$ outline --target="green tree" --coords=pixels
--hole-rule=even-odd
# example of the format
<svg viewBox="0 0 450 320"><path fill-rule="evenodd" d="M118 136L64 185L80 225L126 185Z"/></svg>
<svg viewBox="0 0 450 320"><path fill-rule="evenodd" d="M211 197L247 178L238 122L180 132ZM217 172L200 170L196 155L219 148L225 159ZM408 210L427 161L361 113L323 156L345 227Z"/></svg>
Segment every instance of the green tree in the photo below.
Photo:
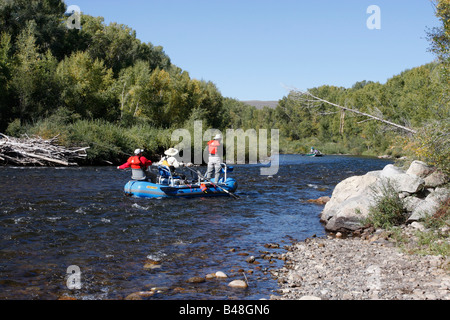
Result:
<svg viewBox="0 0 450 320"><path fill-rule="evenodd" d="M43 115L53 104L57 103L58 95L58 86L55 78L55 74L57 62L49 50L45 54L40 53L40 49L36 42L34 32L36 25L33 21L29 21L26 27L18 37L16 43L17 50L15 55L13 70L10 83L11 88L16 99L16 103L12 104L13 116L27 121Z"/></svg>
<svg viewBox="0 0 450 320"><path fill-rule="evenodd" d="M119 112L118 105L114 91L114 80L112 70L105 67L103 61L97 59L93 61L86 52L77 52L66 58L60 62L57 68L57 78L61 86L61 106L65 107L69 110L78 114L85 118L113 120L116 120Z"/></svg>
<svg viewBox="0 0 450 320"><path fill-rule="evenodd" d="M165 112L165 106L168 104L172 81L170 75L167 71L158 68L152 72L149 79L147 79L142 95L142 102L136 110L136 115L143 117L151 121L156 126L168 127L170 124L170 115Z"/></svg>
<svg viewBox="0 0 450 320"><path fill-rule="evenodd" d="M120 104L120 121L126 125L130 125L134 123L138 115L140 104L145 103L144 99L146 94L147 82L151 75L151 71L148 63L144 61L138 61L132 66L122 70L118 79L116 82L116 89Z"/></svg>
<svg viewBox="0 0 450 320"><path fill-rule="evenodd" d="M10 99L9 80L10 82L12 71L12 59L10 55L11 45L11 36L7 33L2 33L0 36L0 93L1 91L0 100L0 132L2 132L6 127L8 121L11 116L11 108L9 107Z"/></svg>
<svg viewBox="0 0 450 320"><path fill-rule="evenodd" d="M63 23L64 16L63 15L66 9L64 2L60 0L0 0L0 30L11 34L12 43L16 44L18 38L31 21L37 26L33 30L33 34L36 43L41 53L45 54L47 50L51 50L52 54L58 58L62 58L64 53L64 39L67 29ZM14 53L18 46L13 46Z"/></svg>
<svg viewBox="0 0 450 320"><path fill-rule="evenodd" d="M82 15L81 23L82 27L81 31L74 36L79 44L77 49L88 52L92 59L98 59L103 60L107 68L111 68L116 76L124 69L132 66L139 60L147 61L152 71L159 68L167 71L171 66L170 59L164 52L161 46L154 46L150 43L142 43L136 36L136 31L125 25L116 23L112 23L105 25L103 17L94 17L86 15Z"/></svg>
<svg viewBox="0 0 450 320"><path fill-rule="evenodd" d="M434 28L428 33L428 37L431 45L430 50L435 53L439 60L442 64L443 68L443 74L445 85L448 86L450 85L450 0L435 0L436 12L436 16L443 24L439 27Z"/></svg>

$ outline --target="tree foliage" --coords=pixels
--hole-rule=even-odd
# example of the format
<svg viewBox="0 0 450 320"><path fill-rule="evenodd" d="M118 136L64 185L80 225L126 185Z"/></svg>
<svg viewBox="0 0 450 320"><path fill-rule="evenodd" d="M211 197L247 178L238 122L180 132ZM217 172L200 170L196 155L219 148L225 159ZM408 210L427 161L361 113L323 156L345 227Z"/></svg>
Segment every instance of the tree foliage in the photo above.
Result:
<svg viewBox="0 0 450 320"><path fill-rule="evenodd" d="M173 65L161 47L148 43L142 43L136 36L136 32L126 25L116 23L104 24L104 18L81 15L81 29L68 29L64 23L67 18L64 14L66 7L62 0L16 0L12 1L0 0L0 88L2 92L0 100L0 131L6 130L8 124L18 119L25 125L37 119L50 116L58 109L64 108L78 115L80 119L94 120L99 119L125 126L131 126L137 123L148 123L155 127L165 128L182 125L194 111L204 114L209 125L220 125L223 99L219 91L213 83L201 80L191 79L188 73Z"/></svg>
<svg viewBox="0 0 450 320"><path fill-rule="evenodd" d="M276 108L257 108L231 98L224 98L213 82L190 78L189 73L174 65L161 46L141 42L130 27L117 23L105 24L104 18L81 15L81 30L66 28L65 3L61 0L0 0L0 132L7 130L11 133L37 132L49 136L59 130L63 141L70 144L79 141L92 141L91 152L99 157L107 156L108 152L100 147L102 137L111 150L127 152L127 144L138 143L157 151L159 146L168 146L166 132L175 128L191 128L195 120L204 120L203 128L232 129L280 129L282 152L306 153L313 146L326 153L345 153L371 155L386 153L396 156L407 150L397 142L405 135L394 128L361 115L341 110L328 104L299 101L293 91L282 98ZM424 132L422 137L438 137L439 129L448 130L442 123L450 119L449 96L449 45L450 41L449 26L450 0L437 0L436 15L443 25L429 31L430 50L436 54L437 61L395 75L384 84L363 80L348 88L325 85L308 90L316 96L342 106ZM438 163L445 153L438 155L429 150L441 150L430 141L418 141L413 138L407 144L414 154ZM90 124L96 133L88 134ZM158 136L157 132L164 132L163 137ZM130 134L140 135L131 139Z"/></svg>
<svg viewBox="0 0 450 320"><path fill-rule="evenodd" d="M436 17L441 21L442 25L438 27L436 27L429 31L428 36L430 44L430 49L438 58L442 64L442 66L444 81L448 85L450 86L450 0L437 0L433 3L435 3L436 13Z"/></svg>

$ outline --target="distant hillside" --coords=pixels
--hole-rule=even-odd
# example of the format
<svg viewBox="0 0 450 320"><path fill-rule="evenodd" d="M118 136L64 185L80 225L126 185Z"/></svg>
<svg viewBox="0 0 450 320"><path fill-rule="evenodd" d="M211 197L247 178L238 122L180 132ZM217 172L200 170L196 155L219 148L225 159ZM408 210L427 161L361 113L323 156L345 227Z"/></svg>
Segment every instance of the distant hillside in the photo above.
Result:
<svg viewBox="0 0 450 320"><path fill-rule="evenodd" d="M250 101L241 101L244 103L249 105L254 106L258 109L261 109L266 106L270 108L276 108L278 104L278 101L266 101L252 100Z"/></svg>

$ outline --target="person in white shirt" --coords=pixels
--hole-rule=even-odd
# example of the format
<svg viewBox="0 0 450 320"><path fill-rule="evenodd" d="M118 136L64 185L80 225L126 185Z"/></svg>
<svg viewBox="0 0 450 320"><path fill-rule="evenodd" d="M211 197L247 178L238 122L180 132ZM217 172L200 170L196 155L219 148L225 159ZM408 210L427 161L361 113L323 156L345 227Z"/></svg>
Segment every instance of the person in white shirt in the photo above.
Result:
<svg viewBox="0 0 450 320"><path fill-rule="evenodd" d="M164 152L165 156L164 155L158 163L158 165L163 165L169 167L172 172L176 169L182 166L184 166L184 163L177 160L175 156L177 155L179 151L178 150L174 148L170 148Z"/></svg>

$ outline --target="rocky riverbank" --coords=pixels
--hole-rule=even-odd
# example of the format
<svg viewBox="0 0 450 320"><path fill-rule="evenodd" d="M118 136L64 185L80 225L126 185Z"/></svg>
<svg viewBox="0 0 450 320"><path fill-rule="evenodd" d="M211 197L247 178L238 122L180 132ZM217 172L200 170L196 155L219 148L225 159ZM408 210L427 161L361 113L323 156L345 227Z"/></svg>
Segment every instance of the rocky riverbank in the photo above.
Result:
<svg viewBox="0 0 450 320"><path fill-rule="evenodd" d="M285 266L271 273L278 279L280 287L279 293L270 298L274 300L304 300L308 299L337 300L450 300L450 271L449 259L441 256L429 256L412 255L399 250L383 231L378 231L372 234L359 237L351 237L344 239L338 237L312 238L288 247L288 252L284 254ZM413 226L404 227L404 232L414 233Z"/></svg>
<svg viewBox="0 0 450 320"><path fill-rule="evenodd" d="M393 300L450 300L449 215L450 189L448 184L449 178L434 168L418 161L413 161L407 171L388 164L383 170L370 172L363 176L350 177L338 184L334 190L331 198L311 200L319 204L326 204L320 218L327 230L336 234L325 238L312 238L288 247L288 252L282 257L286 262L284 267L271 272L278 280L280 286L279 295L273 295L272 299L292 300L307 299L348 300L368 300L372 299ZM374 221L392 226L385 230L369 227ZM387 217L403 221L403 224L393 227ZM385 194L381 187L386 183L390 184L389 194ZM398 212L394 217L389 214L395 210Z"/></svg>

